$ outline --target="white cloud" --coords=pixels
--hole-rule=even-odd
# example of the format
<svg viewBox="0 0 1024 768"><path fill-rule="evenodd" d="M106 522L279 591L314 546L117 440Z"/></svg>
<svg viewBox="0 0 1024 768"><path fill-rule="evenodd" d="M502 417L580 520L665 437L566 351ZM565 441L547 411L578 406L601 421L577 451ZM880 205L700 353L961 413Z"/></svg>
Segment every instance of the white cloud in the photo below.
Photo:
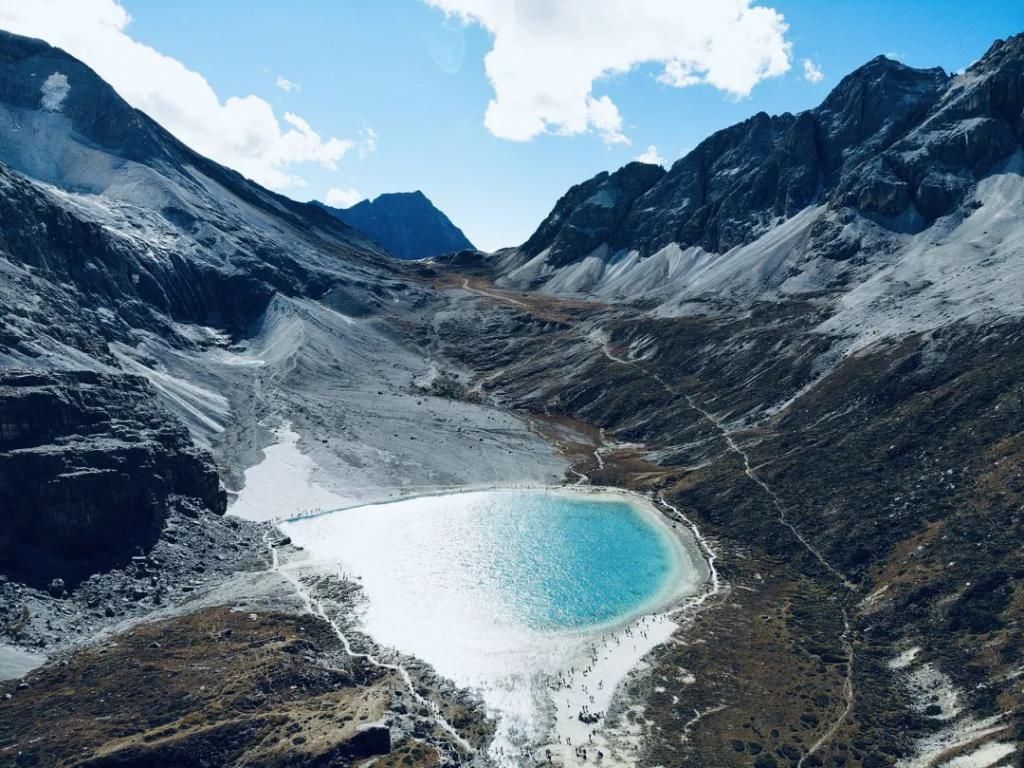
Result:
<svg viewBox="0 0 1024 768"><path fill-rule="evenodd" d="M301 92L301 86L300 84L287 79L279 75L275 81L275 85L281 90L287 93L297 92Z"/></svg>
<svg viewBox="0 0 1024 768"><path fill-rule="evenodd" d="M359 132L359 149L360 157L364 157L376 151L378 146L378 135L374 129L368 125L365 125Z"/></svg>
<svg viewBox="0 0 1024 768"><path fill-rule="evenodd" d="M660 154L656 146L652 144L648 146L645 151L635 158L638 162L660 165L665 165L665 160Z"/></svg>
<svg viewBox="0 0 1024 768"><path fill-rule="evenodd" d="M806 58L802 61L803 69L803 75L805 80L811 83L817 83L823 80L825 76L823 72L817 64L812 59Z"/></svg>
<svg viewBox="0 0 1024 768"><path fill-rule="evenodd" d="M126 31L131 19L118 0L0 0L0 29L43 39L64 49L90 66L133 106L142 110L195 150L237 170L260 183L273 188L298 187L306 182L294 172L295 167L310 163L333 169L354 144L350 139L324 138L297 115L285 114L283 126L266 100L252 95L221 100L204 77L178 61L132 39Z"/></svg>
<svg viewBox="0 0 1024 768"><path fill-rule="evenodd" d="M54 72L45 80L40 89L41 94L40 105L43 110L50 111L60 111L64 100L70 91L70 87L67 76L62 73Z"/></svg>
<svg viewBox="0 0 1024 768"><path fill-rule="evenodd" d="M644 64L657 64L662 66L658 81L679 88L703 82L736 97L746 96L761 79L781 75L790 68L790 44L786 39L787 26L781 14L771 8L752 5L751 0L473 0L423 0L468 24L477 23L494 34L493 46L485 58L485 68L494 91L483 121L495 136L523 142L545 132L572 135L594 130L612 143L624 143L623 118L610 96L594 96L594 83Z"/></svg>
<svg viewBox="0 0 1024 768"><path fill-rule="evenodd" d="M364 197L358 190L350 188L331 188L326 192L325 201L329 206L337 208L347 208L352 206L361 201Z"/></svg>

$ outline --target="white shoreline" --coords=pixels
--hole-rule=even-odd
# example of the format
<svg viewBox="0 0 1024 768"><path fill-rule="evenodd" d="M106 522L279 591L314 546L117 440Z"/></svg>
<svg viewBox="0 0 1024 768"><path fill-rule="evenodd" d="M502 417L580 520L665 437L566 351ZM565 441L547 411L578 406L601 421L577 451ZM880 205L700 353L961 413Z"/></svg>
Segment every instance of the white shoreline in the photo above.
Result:
<svg viewBox="0 0 1024 768"><path fill-rule="evenodd" d="M656 607L617 622L601 640L591 661L560 682L553 696L555 708L550 724L549 742L534 749L533 758L544 763L548 758L548 749L553 764L567 766L584 765L601 755L601 766L635 766L636 744L625 734L613 732L605 718L628 678L642 667L644 658L654 649L668 641L682 624L676 618L690 609L699 608L722 587L714 563L718 557L693 523L663 498L656 500L628 489L600 486L567 486L569 493L593 490L625 496L635 506L663 526L678 548L679 556L686 558L702 579L695 591L676 591L669 600L656 603ZM656 505L659 501L671 510L688 534L685 538L680 529L668 523L672 519ZM577 717L584 708L601 716L597 723L587 724ZM578 746L586 749L586 759L576 753Z"/></svg>

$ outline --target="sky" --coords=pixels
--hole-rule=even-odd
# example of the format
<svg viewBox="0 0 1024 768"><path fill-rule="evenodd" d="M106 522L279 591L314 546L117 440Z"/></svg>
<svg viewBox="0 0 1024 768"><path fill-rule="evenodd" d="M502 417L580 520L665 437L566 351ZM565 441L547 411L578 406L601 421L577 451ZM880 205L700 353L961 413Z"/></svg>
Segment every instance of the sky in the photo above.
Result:
<svg viewBox="0 0 1024 768"><path fill-rule="evenodd" d="M279 192L301 200L318 199L343 207L385 192L423 190L481 249L490 250L524 242L569 186L635 159L669 165L710 134L759 112L796 112L817 105L845 74L881 53L913 66L960 70L982 55L995 39L1024 31L1024 2L1013 0L856 0L450 0L7 0L0 0L0 28L45 39L87 62L132 104L151 115L192 147Z"/></svg>

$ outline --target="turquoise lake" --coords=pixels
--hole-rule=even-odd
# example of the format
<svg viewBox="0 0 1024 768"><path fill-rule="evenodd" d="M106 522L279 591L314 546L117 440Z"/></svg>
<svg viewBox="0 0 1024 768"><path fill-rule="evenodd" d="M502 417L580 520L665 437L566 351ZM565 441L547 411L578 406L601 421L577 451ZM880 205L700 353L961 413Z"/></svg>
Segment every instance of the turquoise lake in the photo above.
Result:
<svg viewBox="0 0 1024 768"><path fill-rule="evenodd" d="M446 637L451 626L485 639L496 633L537 635L585 630L623 620L670 600L672 595L700 583L699 563L667 522L645 502L614 494L532 491L489 491L421 497L339 511L286 524L287 533L319 561L334 563L345 574L359 579L368 597L367 626L385 641L400 647L425 629Z"/></svg>
<svg viewBox="0 0 1024 768"><path fill-rule="evenodd" d="M672 542L655 522L639 514L629 502L539 493L526 493L510 496L498 495L481 505L480 514L486 517L490 530L483 537L489 545L478 550L482 586L491 581L508 607L519 615L520 620L538 629L572 629L605 623L629 613L659 594L673 575L678 575L677 558Z"/></svg>

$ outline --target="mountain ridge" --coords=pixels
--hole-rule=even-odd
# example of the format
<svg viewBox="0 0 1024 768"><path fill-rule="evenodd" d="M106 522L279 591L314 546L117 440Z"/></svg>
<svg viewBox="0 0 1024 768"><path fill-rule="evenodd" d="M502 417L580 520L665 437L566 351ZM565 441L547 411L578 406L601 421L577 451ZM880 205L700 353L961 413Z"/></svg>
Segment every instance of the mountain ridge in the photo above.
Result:
<svg viewBox="0 0 1024 768"><path fill-rule="evenodd" d="M501 286L627 300L681 301L685 298L747 301L754 295L777 295L780 290L812 293L844 291L861 279L856 259L909 248L907 238L941 230L946 219L964 220L982 203L979 185L989 176L1016 167L1012 158L1024 145L1024 122L1019 83L1024 74L1024 34L996 43L963 74L950 76L939 68L915 69L879 55L842 79L818 107L796 114L758 114L709 136L665 173L652 175L631 191L614 180L630 178L630 164L612 174L601 174L568 190L525 244L483 260ZM732 274L727 264L742 253L748 265L760 260L757 280ZM598 186L629 201L624 207L606 207L584 192ZM789 242L789 255L782 259L770 255L779 239Z"/></svg>
<svg viewBox="0 0 1024 768"><path fill-rule="evenodd" d="M754 115L673 171L635 164L575 187L526 252L461 253L408 265L314 207L287 201L183 149L138 113L129 137L80 113L76 104L101 86L53 52L32 81L18 67L18 39L0 41L0 137L0 488L21 495L0 532L0 671L11 647L61 656L17 681L0 682L0 764L318 766L382 755L380 764L492 766L495 721L475 691L458 690L423 663L379 646L358 621L368 599L359 584L332 569L321 571L272 524L220 513L242 487L281 489L255 504L268 520L311 512L327 490L346 507L393 501L399 494L493 487L612 486L654 499L670 524L696 528L717 566L716 587L679 606L679 627L614 694L613 707L594 714L593 745L610 763L643 766L914 766L1019 759L1024 710L1020 676L1024 603L1024 405L1019 372L1024 362L1024 159L1014 127L1024 94L1017 39L993 46L984 64L956 78L875 58L815 117ZM645 255L614 248L636 222L643 237L693 237ZM524 766L566 746L546 732L522 742ZM929 224L915 207L921 202L952 210Z"/></svg>

